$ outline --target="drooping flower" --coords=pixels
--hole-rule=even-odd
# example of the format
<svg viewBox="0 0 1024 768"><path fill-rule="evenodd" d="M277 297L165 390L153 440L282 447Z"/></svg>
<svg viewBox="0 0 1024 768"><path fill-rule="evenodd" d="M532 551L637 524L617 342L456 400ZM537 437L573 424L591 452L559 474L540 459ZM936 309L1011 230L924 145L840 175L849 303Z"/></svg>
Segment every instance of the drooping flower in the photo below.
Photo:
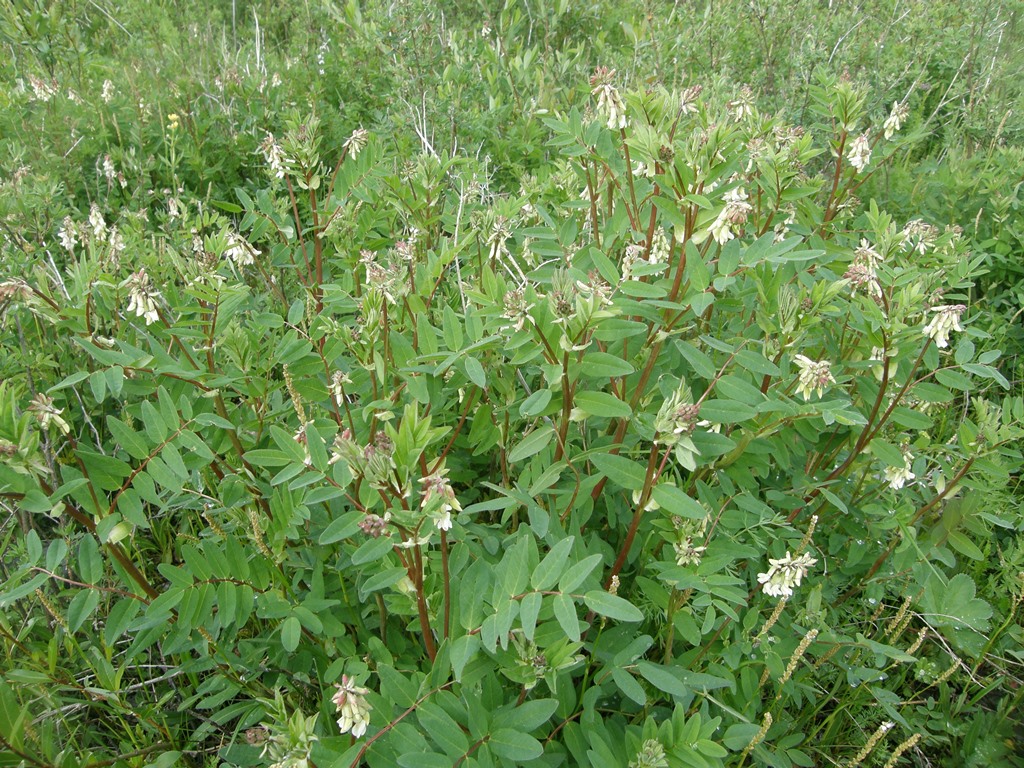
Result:
<svg viewBox="0 0 1024 768"><path fill-rule="evenodd" d="M741 87L738 97L727 105L732 112L734 120L739 123L745 117L753 116L754 104L754 95L752 90L749 86L745 85Z"/></svg>
<svg viewBox="0 0 1024 768"><path fill-rule="evenodd" d="M914 480L916 476L911 470L911 464L913 457L910 453L905 451L904 454L904 465L896 467L886 467L882 476L892 490L899 490L903 488L907 482Z"/></svg>
<svg viewBox="0 0 1024 768"><path fill-rule="evenodd" d="M69 252L73 252L78 242L78 234L77 229L70 216L65 216L58 234L62 247Z"/></svg>
<svg viewBox="0 0 1024 768"><path fill-rule="evenodd" d="M836 382L830 371L831 366L829 360L814 361L802 355L796 355L795 360L800 369L798 386L797 390L807 402L810 398L813 391L820 397L828 385Z"/></svg>
<svg viewBox="0 0 1024 768"><path fill-rule="evenodd" d="M46 430L52 422L61 432L65 434L69 433L70 427L62 417L63 410L53 406L53 400L43 393L37 393L33 398L29 406L29 411L33 413L40 425L41 429Z"/></svg>
<svg viewBox="0 0 1024 768"><path fill-rule="evenodd" d="M234 262L235 265L240 267L254 264L257 253L256 249L242 237L235 233L228 233L228 247L225 251L225 255Z"/></svg>
<svg viewBox="0 0 1024 768"><path fill-rule="evenodd" d="M901 129L903 122L907 119L909 111L907 106L898 102L894 102L891 113L883 124L884 136L886 140L891 139L892 136Z"/></svg>
<svg viewBox="0 0 1024 768"><path fill-rule="evenodd" d="M628 124L625 105L618 91L611 82L616 70L609 70L604 67L598 67L590 79L593 95L598 97L598 110L607 114L608 118L607 123L608 128L612 130L623 130Z"/></svg>
<svg viewBox="0 0 1024 768"><path fill-rule="evenodd" d="M424 487L421 500L421 508L436 515L435 524L438 529L442 531L451 530L452 526L451 510L460 511L462 508L446 475L448 469L440 469L420 480Z"/></svg>
<svg viewBox="0 0 1024 768"><path fill-rule="evenodd" d="M786 556L778 559L769 559L770 568L767 572L758 574L758 581L763 585L763 591L770 596L779 597L792 597L794 587L798 587L809 568L816 564L817 560L805 554L793 558L787 550Z"/></svg>
<svg viewBox="0 0 1024 768"><path fill-rule="evenodd" d="M99 242L103 242L106 237L107 229L105 221L98 205L94 203L90 208L89 223L92 228L93 237Z"/></svg>
<svg viewBox="0 0 1024 768"><path fill-rule="evenodd" d="M743 188L738 187L725 193L724 198L726 205L711 226L710 231L716 242L722 245L735 237L732 227L736 225L741 225L746 222L752 209L751 204L747 202L748 196Z"/></svg>
<svg viewBox="0 0 1024 768"><path fill-rule="evenodd" d="M369 141L369 132L363 128L359 128L354 131L344 143L343 147L354 160Z"/></svg>
<svg viewBox="0 0 1024 768"><path fill-rule="evenodd" d="M133 274L124 282L129 291L130 301L126 311L130 313L135 312L136 316L144 318L147 326L159 320L159 314L156 304L159 293L152 288L147 273L143 267L137 272Z"/></svg>
<svg viewBox="0 0 1024 768"><path fill-rule="evenodd" d="M284 153L282 147L277 142L273 134L267 133L265 139L261 144L260 148L269 167L270 172L277 178L283 178L286 170Z"/></svg>
<svg viewBox="0 0 1024 768"><path fill-rule="evenodd" d="M369 724L369 716L372 706L366 701L365 697L370 691L366 688L355 685L353 678L343 675L341 683L336 685L336 691L332 697L332 701L340 714L337 724L341 733L350 733L354 738L359 738L364 735Z"/></svg>
<svg viewBox="0 0 1024 768"><path fill-rule="evenodd" d="M860 172L867 166L870 161L872 152L868 134L865 132L856 137L851 144L847 154L847 158L850 165Z"/></svg>
<svg viewBox="0 0 1024 768"><path fill-rule="evenodd" d="M932 319L925 327L923 331L925 335L935 341L937 348L947 348L950 333L955 330L962 333L963 329L960 324L960 318L966 309L965 305L960 304L956 305L942 305L931 308L934 315Z"/></svg>

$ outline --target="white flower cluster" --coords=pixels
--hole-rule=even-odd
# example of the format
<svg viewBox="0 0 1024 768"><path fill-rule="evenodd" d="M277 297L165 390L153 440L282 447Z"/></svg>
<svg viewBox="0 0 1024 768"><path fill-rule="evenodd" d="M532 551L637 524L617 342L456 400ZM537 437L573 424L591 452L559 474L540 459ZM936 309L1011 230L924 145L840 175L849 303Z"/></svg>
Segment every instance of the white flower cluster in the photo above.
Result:
<svg viewBox="0 0 1024 768"><path fill-rule="evenodd" d="M796 355L795 360L800 369L798 391L807 402L810 398L813 391L821 398L826 386L836 382L830 371L830 362L826 360L816 361L810 359L803 355Z"/></svg>
<svg viewBox="0 0 1024 768"><path fill-rule="evenodd" d="M360 128L354 131L344 143L343 147L354 160L367 144L369 139L369 133L366 129Z"/></svg>
<svg viewBox="0 0 1024 768"><path fill-rule="evenodd" d="M885 121L883 125L884 136L886 140L891 139L893 135L901 129L902 125L908 117L909 111L907 106L898 102L894 102L891 113Z"/></svg>
<svg viewBox="0 0 1024 768"><path fill-rule="evenodd" d="M858 173L862 171L867 166L870 161L872 152L868 134L865 132L855 138L851 144L847 154L847 158L850 165L855 168Z"/></svg>
<svg viewBox="0 0 1024 768"><path fill-rule="evenodd" d="M625 105L619 93L611 81L615 74L614 70L608 70L603 67L599 67L591 78L592 95L597 96L598 100L598 110L607 114L608 118L607 123L608 128L612 130L622 130L628 126Z"/></svg>
<svg viewBox="0 0 1024 768"><path fill-rule="evenodd" d="M743 188L738 187L725 193L724 198L726 205L711 226L710 231L716 242L723 245L736 236L731 228L735 225L741 225L746 222L752 209L751 205L747 202L748 196Z"/></svg>
<svg viewBox="0 0 1024 768"><path fill-rule="evenodd" d="M40 425L41 429L47 430L51 423L55 425L63 434L68 434L70 430L70 426L62 417L63 410L53 406L53 400L43 393L37 393L33 398L28 410L33 413Z"/></svg>
<svg viewBox="0 0 1024 768"><path fill-rule="evenodd" d="M159 315L156 303L159 293L152 288L147 273L143 267L138 272L134 273L125 281L129 291L130 300L127 310L129 314L133 312L139 317L144 317L147 326L159 320Z"/></svg>
<svg viewBox="0 0 1024 768"><path fill-rule="evenodd" d="M337 724L341 733L350 732L353 737L358 738L362 737L365 733L370 721L368 716L373 707L366 701L365 696L369 693L368 689L355 685L353 679L343 675L342 680L332 698L334 704L340 714Z"/></svg>
<svg viewBox="0 0 1024 768"><path fill-rule="evenodd" d="M786 557L777 559L769 559L770 568L767 572L758 574L758 581L763 585L763 590L767 595L775 597L792 597L794 587L798 587L809 568L816 564L817 560L804 553L794 558L787 550Z"/></svg>
<svg viewBox="0 0 1024 768"><path fill-rule="evenodd" d="M281 146L277 142L273 134L268 132L260 148L269 167L271 173L277 178L283 178L286 171L284 154Z"/></svg>
<svg viewBox="0 0 1024 768"><path fill-rule="evenodd" d="M48 102L55 95L57 91L55 86L55 82L47 82L34 76L29 76L29 80L35 99L44 102Z"/></svg>
<svg viewBox="0 0 1024 768"><path fill-rule="evenodd" d="M451 530L452 526L451 510L460 511L462 508L446 475L447 469L440 469L420 480L424 487L421 502L421 509L432 511L436 514L435 524L438 530L445 531Z"/></svg>
<svg viewBox="0 0 1024 768"><path fill-rule="evenodd" d="M886 467L882 476L892 490L899 490L903 488L907 482L914 480L916 476L911 470L911 463L914 457L907 452L904 452L904 462L903 466L897 467Z"/></svg>
<svg viewBox="0 0 1024 768"><path fill-rule="evenodd" d="M257 253L256 249L243 238L239 235L235 233L228 233L228 247L225 251L225 255L237 266L248 266L254 264Z"/></svg>
<svg viewBox="0 0 1024 768"><path fill-rule="evenodd" d="M107 79L102 83L101 98L107 104L111 103L114 97L114 85L111 80Z"/></svg>
<svg viewBox="0 0 1024 768"><path fill-rule="evenodd" d="M931 311L935 313L930 322L924 328L923 334L935 341L937 348L947 348L950 333L955 330L962 333L963 329L960 324L960 318L966 309L965 305L960 304L956 305L944 305L933 307Z"/></svg>

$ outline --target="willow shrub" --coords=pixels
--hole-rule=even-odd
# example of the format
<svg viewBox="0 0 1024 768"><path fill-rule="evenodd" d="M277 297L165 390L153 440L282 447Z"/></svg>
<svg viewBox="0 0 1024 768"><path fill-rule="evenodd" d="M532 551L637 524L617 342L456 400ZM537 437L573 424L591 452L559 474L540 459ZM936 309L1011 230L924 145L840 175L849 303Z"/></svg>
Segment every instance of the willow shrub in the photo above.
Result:
<svg viewBox="0 0 1024 768"><path fill-rule="evenodd" d="M965 748L949 718L976 716L984 692L993 734L1020 697L1002 684L1020 588L994 608L975 593L994 548L993 527L1014 525L1002 499L1024 411L1020 398L1002 398L996 352L975 353L980 331L966 293L981 269L955 231L893 219L854 194L900 148L903 107L867 115L863 95L847 82L823 82L812 92L816 121L801 129L758 113L744 92L728 103L702 104L698 90L618 93L611 72L595 72L590 102L546 119L550 160L513 198L493 195L482 167L470 159L390 158L376 138L357 131L338 151L324 149L316 116L293 119L286 134L264 141L265 188L212 206L177 200L113 222L101 207L53 232L49 259L2 284L7 381L0 388L0 491L18 521L6 534L0 733L4 752L32 765L637 766L800 765L946 754Z"/></svg>

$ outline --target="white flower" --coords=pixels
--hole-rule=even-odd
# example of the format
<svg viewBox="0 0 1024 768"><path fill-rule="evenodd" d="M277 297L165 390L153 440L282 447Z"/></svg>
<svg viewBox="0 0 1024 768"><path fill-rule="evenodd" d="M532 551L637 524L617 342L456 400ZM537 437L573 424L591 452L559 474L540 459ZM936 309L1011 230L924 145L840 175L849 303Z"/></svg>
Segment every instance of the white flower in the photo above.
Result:
<svg viewBox="0 0 1024 768"><path fill-rule="evenodd" d="M827 384L836 382L830 371L830 362L826 360L814 361L802 355L796 355L795 360L800 369L798 388L798 392L803 395L805 401L809 400L812 392L816 392L819 397L821 397Z"/></svg>
<svg viewBox="0 0 1024 768"><path fill-rule="evenodd" d="M111 80L107 79L102 83L101 97L104 102L110 104L114 97L114 86Z"/></svg>
<svg viewBox="0 0 1024 768"><path fill-rule="evenodd" d="M598 111L607 113L608 118L607 125L610 130L622 130L628 125L625 106L619 93L611 81L615 74L615 70L609 70L604 67L598 67L590 79L593 95L598 97Z"/></svg>
<svg viewBox="0 0 1024 768"><path fill-rule="evenodd" d="M58 234L61 244L68 252L73 252L77 242L77 230L70 216L65 216Z"/></svg>
<svg viewBox="0 0 1024 768"><path fill-rule="evenodd" d="M677 565L681 566L692 565L698 565L706 548L705 546L694 546L692 537L688 537L681 541L678 541L673 544Z"/></svg>
<svg viewBox="0 0 1024 768"><path fill-rule="evenodd" d="M239 235L232 233L228 233L228 247L225 251L225 255L234 262L235 266L246 266L254 264L257 252L255 248Z"/></svg>
<svg viewBox="0 0 1024 768"><path fill-rule="evenodd" d="M758 582L764 585L763 590L766 594L776 597L790 597L793 593L793 588L799 586L808 569L817 563L816 559L806 554L793 558L787 550L786 557L778 559L769 559L770 567L767 572L758 574Z"/></svg>
<svg viewBox="0 0 1024 768"><path fill-rule="evenodd" d="M54 407L52 399L42 393L38 393L33 397L28 410L34 414L40 425L41 429L46 430L51 423L57 426L60 431L65 434L69 433L70 427L66 421L61 417L63 410Z"/></svg>
<svg viewBox="0 0 1024 768"><path fill-rule="evenodd" d="M368 689L355 685L353 679L343 675L342 680L333 696L332 701L340 714L337 724L341 733L350 732L353 737L358 738L362 737L365 733L370 721L369 716L372 706L366 701L365 696L370 693Z"/></svg>
<svg viewBox="0 0 1024 768"><path fill-rule="evenodd" d="M160 318L155 300L160 294L152 289L147 275L143 267L137 273L133 273L125 282L129 290L130 302L126 311L130 314L134 311L136 316L145 318L146 325L154 323Z"/></svg>
<svg viewBox="0 0 1024 768"><path fill-rule="evenodd" d="M867 166L870 161L871 155L871 148L869 138L867 132L859 135L851 144L847 154L848 161L859 173Z"/></svg>
<svg viewBox="0 0 1024 768"><path fill-rule="evenodd" d="M671 248L663 228L661 227L656 227L653 234L649 256L649 263L654 264L664 263L668 261Z"/></svg>
<svg viewBox="0 0 1024 768"><path fill-rule="evenodd" d="M960 332L964 331L959 322L961 316L966 309L966 305L944 305L931 308L935 314L931 321L924 328L924 335L934 340L937 347L945 349L948 345L949 334L954 330Z"/></svg>
<svg viewBox="0 0 1024 768"><path fill-rule="evenodd" d="M737 187L725 193L724 198L726 205L711 226L710 231L717 243L723 245L735 237L731 226L744 224L752 210L752 206L747 202L748 196L743 188Z"/></svg>
<svg viewBox="0 0 1024 768"><path fill-rule="evenodd" d="M348 152L354 160L361 151L366 145L369 139L369 133L366 129L360 128L353 132L349 138L345 141L343 146Z"/></svg>
<svg viewBox="0 0 1024 768"><path fill-rule="evenodd" d="M908 453L904 453L904 465L901 467L886 467L882 476L892 490L899 490L903 488L907 482L914 480L916 476L911 470L911 462L913 457Z"/></svg>
<svg viewBox="0 0 1024 768"><path fill-rule="evenodd" d="M99 207L95 203L91 206L89 218L89 224L92 228L94 238L99 242L103 242L106 237L106 225Z"/></svg>
<svg viewBox="0 0 1024 768"><path fill-rule="evenodd" d="M441 531L449 531L452 527L452 521L450 509L444 508L435 523L436 527Z"/></svg>
<svg viewBox="0 0 1024 768"><path fill-rule="evenodd" d="M30 85L32 87L35 99L43 102L47 102L56 94L56 90L53 84L49 83L34 76L29 76Z"/></svg>
<svg viewBox="0 0 1024 768"><path fill-rule="evenodd" d="M901 128L903 123L906 119L909 111L906 105L898 102L894 102L891 113L885 121L883 126L885 139L890 139Z"/></svg>
<svg viewBox="0 0 1024 768"><path fill-rule="evenodd" d="M272 174L277 178L283 178L286 170L283 150L271 133L267 133L265 138L261 145L262 152Z"/></svg>

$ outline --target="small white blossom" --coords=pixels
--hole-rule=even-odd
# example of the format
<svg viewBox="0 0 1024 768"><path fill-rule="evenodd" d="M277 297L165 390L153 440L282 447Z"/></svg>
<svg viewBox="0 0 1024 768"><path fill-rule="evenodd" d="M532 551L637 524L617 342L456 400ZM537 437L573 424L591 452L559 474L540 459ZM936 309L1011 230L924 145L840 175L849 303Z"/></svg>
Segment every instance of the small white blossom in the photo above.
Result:
<svg viewBox="0 0 1024 768"><path fill-rule="evenodd" d="M725 193L724 198L726 205L711 226L710 231L715 240L719 245L723 245L735 237L732 226L745 224L753 207L747 202L748 196L743 188L737 187Z"/></svg>
<svg viewBox="0 0 1024 768"><path fill-rule="evenodd" d="M56 89L54 85L34 76L29 76L30 85L31 85L35 99L44 102L48 102L56 93Z"/></svg>
<svg viewBox="0 0 1024 768"><path fill-rule="evenodd" d="M894 101L891 113L885 121L883 127L885 140L891 139L892 136L901 129L903 123L907 118L909 111L906 105Z"/></svg>
<svg viewBox="0 0 1024 768"><path fill-rule="evenodd" d="M366 129L360 128L353 132L349 138L344 143L343 147L354 160L358 155L368 142L369 138L369 133Z"/></svg>
<svg viewBox="0 0 1024 768"><path fill-rule="evenodd" d="M963 329L960 324L960 318L966 309L966 305L944 305L931 308L935 314L932 319L924 328L924 335L934 340L938 348L947 348L950 333L955 330L962 333Z"/></svg>
<svg viewBox="0 0 1024 768"><path fill-rule="evenodd" d="M362 737L365 733L369 724L372 707L364 698L370 691L366 688L355 685L353 679L343 675L341 683L337 685L332 701L340 714L337 724L341 733L349 733L356 738Z"/></svg>
<svg viewBox="0 0 1024 768"><path fill-rule="evenodd" d="M111 80L107 79L102 83L101 97L104 102L108 104L111 103L114 97L114 85Z"/></svg>
<svg viewBox="0 0 1024 768"><path fill-rule="evenodd" d="M860 172L867 166L870 161L872 152L868 135L866 132L856 137L851 144L847 154L847 158L850 165Z"/></svg>
<svg viewBox="0 0 1024 768"><path fill-rule="evenodd" d="M139 317L144 317L147 326L159 320L159 314L156 304L156 299L160 294L153 290L150 284L148 276L142 267L137 273L133 273L127 280L126 284L129 290L130 300L127 310L129 314L133 312Z"/></svg>
<svg viewBox="0 0 1024 768"><path fill-rule="evenodd" d="M816 564L817 560L806 554L794 558L788 551L784 558L774 559L769 559L770 567L768 571L757 575L759 583L763 584L763 591L767 594L774 597L792 597L794 587L798 587L809 568Z"/></svg>
<svg viewBox="0 0 1024 768"><path fill-rule="evenodd" d="M229 233L228 238L228 247L225 251L225 255L237 266L248 266L254 264L257 253L256 249L243 238L239 235L234 233Z"/></svg>
<svg viewBox="0 0 1024 768"><path fill-rule="evenodd" d="M262 152L272 174L277 178L283 178L286 170L283 150L271 133L267 133L265 138L261 145Z"/></svg>
<svg viewBox="0 0 1024 768"><path fill-rule="evenodd" d="M814 361L802 355L796 355L795 360L800 369L798 388L798 392L803 395L804 400L808 401L813 391L821 398L827 384L836 382L830 371L830 362L826 360Z"/></svg>
<svg viewBox="0 0 1024 768"><path fill-rule="evenodd" d="M59 239L63 248L72 253L78 242L78 236L77 229L70 216L66 216L58 233Z"/></svg>
<svg viewBox="0 0 1024 768"><path fill-rule="evenodd" d="M615 74L615 70L609 70L604 67L599 67L590 79L592 94L598 98L598 110L607 114L608 118L607 123L608 128L612 130L623 130L628 124L625 105L618 91L611 81Z"/></svg>
<svg viewBox="0 0 1024 768"><path fill-rule="evenodd" d="M33 413L40 425L41 429L46 430L52 422L64 435L69 433L70 427L66 421L61 417L63 410L54 407L52 399L42 393L38 393L33 397L28 410Z"/></svg>
<svg viewBox="0 0 1024 768"><path fill-rule="evenodd" d="M907 482L914 480L916 476L911 470L911 462L913 458L909 453L904 453L904 465L901 467L886 467L882 476L892 490L899 490L903 488Z"/></svg>
<svg viewBox="0 0 1024 768"><path fill-rule="evenodd" d="M106 239L107 230L105 221L98 206L95 203L91 206L89 218L89 224L92 228L93 236L97 241L102 242Z"/></svg>

